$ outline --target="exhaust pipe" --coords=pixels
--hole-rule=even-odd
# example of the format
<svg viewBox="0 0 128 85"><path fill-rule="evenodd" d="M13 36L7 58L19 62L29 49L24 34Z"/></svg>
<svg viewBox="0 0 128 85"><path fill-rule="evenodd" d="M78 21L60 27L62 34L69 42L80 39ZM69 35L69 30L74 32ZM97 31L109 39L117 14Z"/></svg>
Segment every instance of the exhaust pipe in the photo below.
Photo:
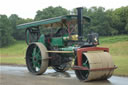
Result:
<svg viewBox="0 0 128 85"><path fill-rule="evenodd" d="M81 7L77 8L77 17L78 29L78 40L81 41L82 41L83 35L83 9L84 8Z"/></svg>

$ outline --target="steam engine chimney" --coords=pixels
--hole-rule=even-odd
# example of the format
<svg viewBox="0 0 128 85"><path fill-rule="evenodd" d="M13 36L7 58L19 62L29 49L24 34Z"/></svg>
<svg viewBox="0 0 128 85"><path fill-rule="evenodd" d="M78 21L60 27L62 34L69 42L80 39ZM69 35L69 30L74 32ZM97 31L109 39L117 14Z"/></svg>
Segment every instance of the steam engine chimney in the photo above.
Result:
<svg viewBox="0 0 128 85"><path fill-rule="evenodd" d="M77 17L78 29L78 40L81 41L82 41L83 35L83 9L84 8L81 7L77 8Z"/></svg>

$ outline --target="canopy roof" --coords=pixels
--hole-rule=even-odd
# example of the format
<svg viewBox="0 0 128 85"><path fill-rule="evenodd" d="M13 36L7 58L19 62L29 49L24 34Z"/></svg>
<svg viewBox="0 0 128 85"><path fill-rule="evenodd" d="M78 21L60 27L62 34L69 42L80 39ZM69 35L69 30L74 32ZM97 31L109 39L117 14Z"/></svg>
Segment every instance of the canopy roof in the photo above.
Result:
<svg viewBox="0 0 128 85"><path fill-rule="evenodd" d="M65 24L69 22L74 23L72 24L77 24L77 15L64 15L66 16L61 16L53 18L46 19L38 21L30 22L31 23L26 23L18 25L17 24L17 29L21 29L28 28L37 27L43 25L47 27L50 26L58 26L59 25L60 27L61 24ZM89 18L85 16L83 16L83 18L84 20L82 21L86 22L90 22L90 18Z"/></svg>

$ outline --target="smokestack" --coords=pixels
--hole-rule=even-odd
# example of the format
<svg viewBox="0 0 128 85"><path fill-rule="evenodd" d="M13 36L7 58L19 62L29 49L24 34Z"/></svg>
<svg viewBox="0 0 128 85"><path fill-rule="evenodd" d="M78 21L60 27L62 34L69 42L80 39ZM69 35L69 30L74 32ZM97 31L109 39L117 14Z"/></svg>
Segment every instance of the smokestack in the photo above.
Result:
<svg viewBox="0 0 128 85"><path fill-rule="evenodd" d="M78 8L77 9L77 17L78 29L78 40L82 41L83 35L83 9L84 8L80 7Z"/></svg>

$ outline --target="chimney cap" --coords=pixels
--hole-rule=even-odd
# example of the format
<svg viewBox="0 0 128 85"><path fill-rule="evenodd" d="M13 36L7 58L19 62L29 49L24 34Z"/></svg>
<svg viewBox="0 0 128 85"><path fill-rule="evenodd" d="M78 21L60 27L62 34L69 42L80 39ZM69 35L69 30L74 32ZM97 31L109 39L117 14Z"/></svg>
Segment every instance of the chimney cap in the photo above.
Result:
<svg viewBox="0 0 128 85"><path fill-rule="evenodd" d="M75 9L83 9L83 7L78 7Z"/></svg>

